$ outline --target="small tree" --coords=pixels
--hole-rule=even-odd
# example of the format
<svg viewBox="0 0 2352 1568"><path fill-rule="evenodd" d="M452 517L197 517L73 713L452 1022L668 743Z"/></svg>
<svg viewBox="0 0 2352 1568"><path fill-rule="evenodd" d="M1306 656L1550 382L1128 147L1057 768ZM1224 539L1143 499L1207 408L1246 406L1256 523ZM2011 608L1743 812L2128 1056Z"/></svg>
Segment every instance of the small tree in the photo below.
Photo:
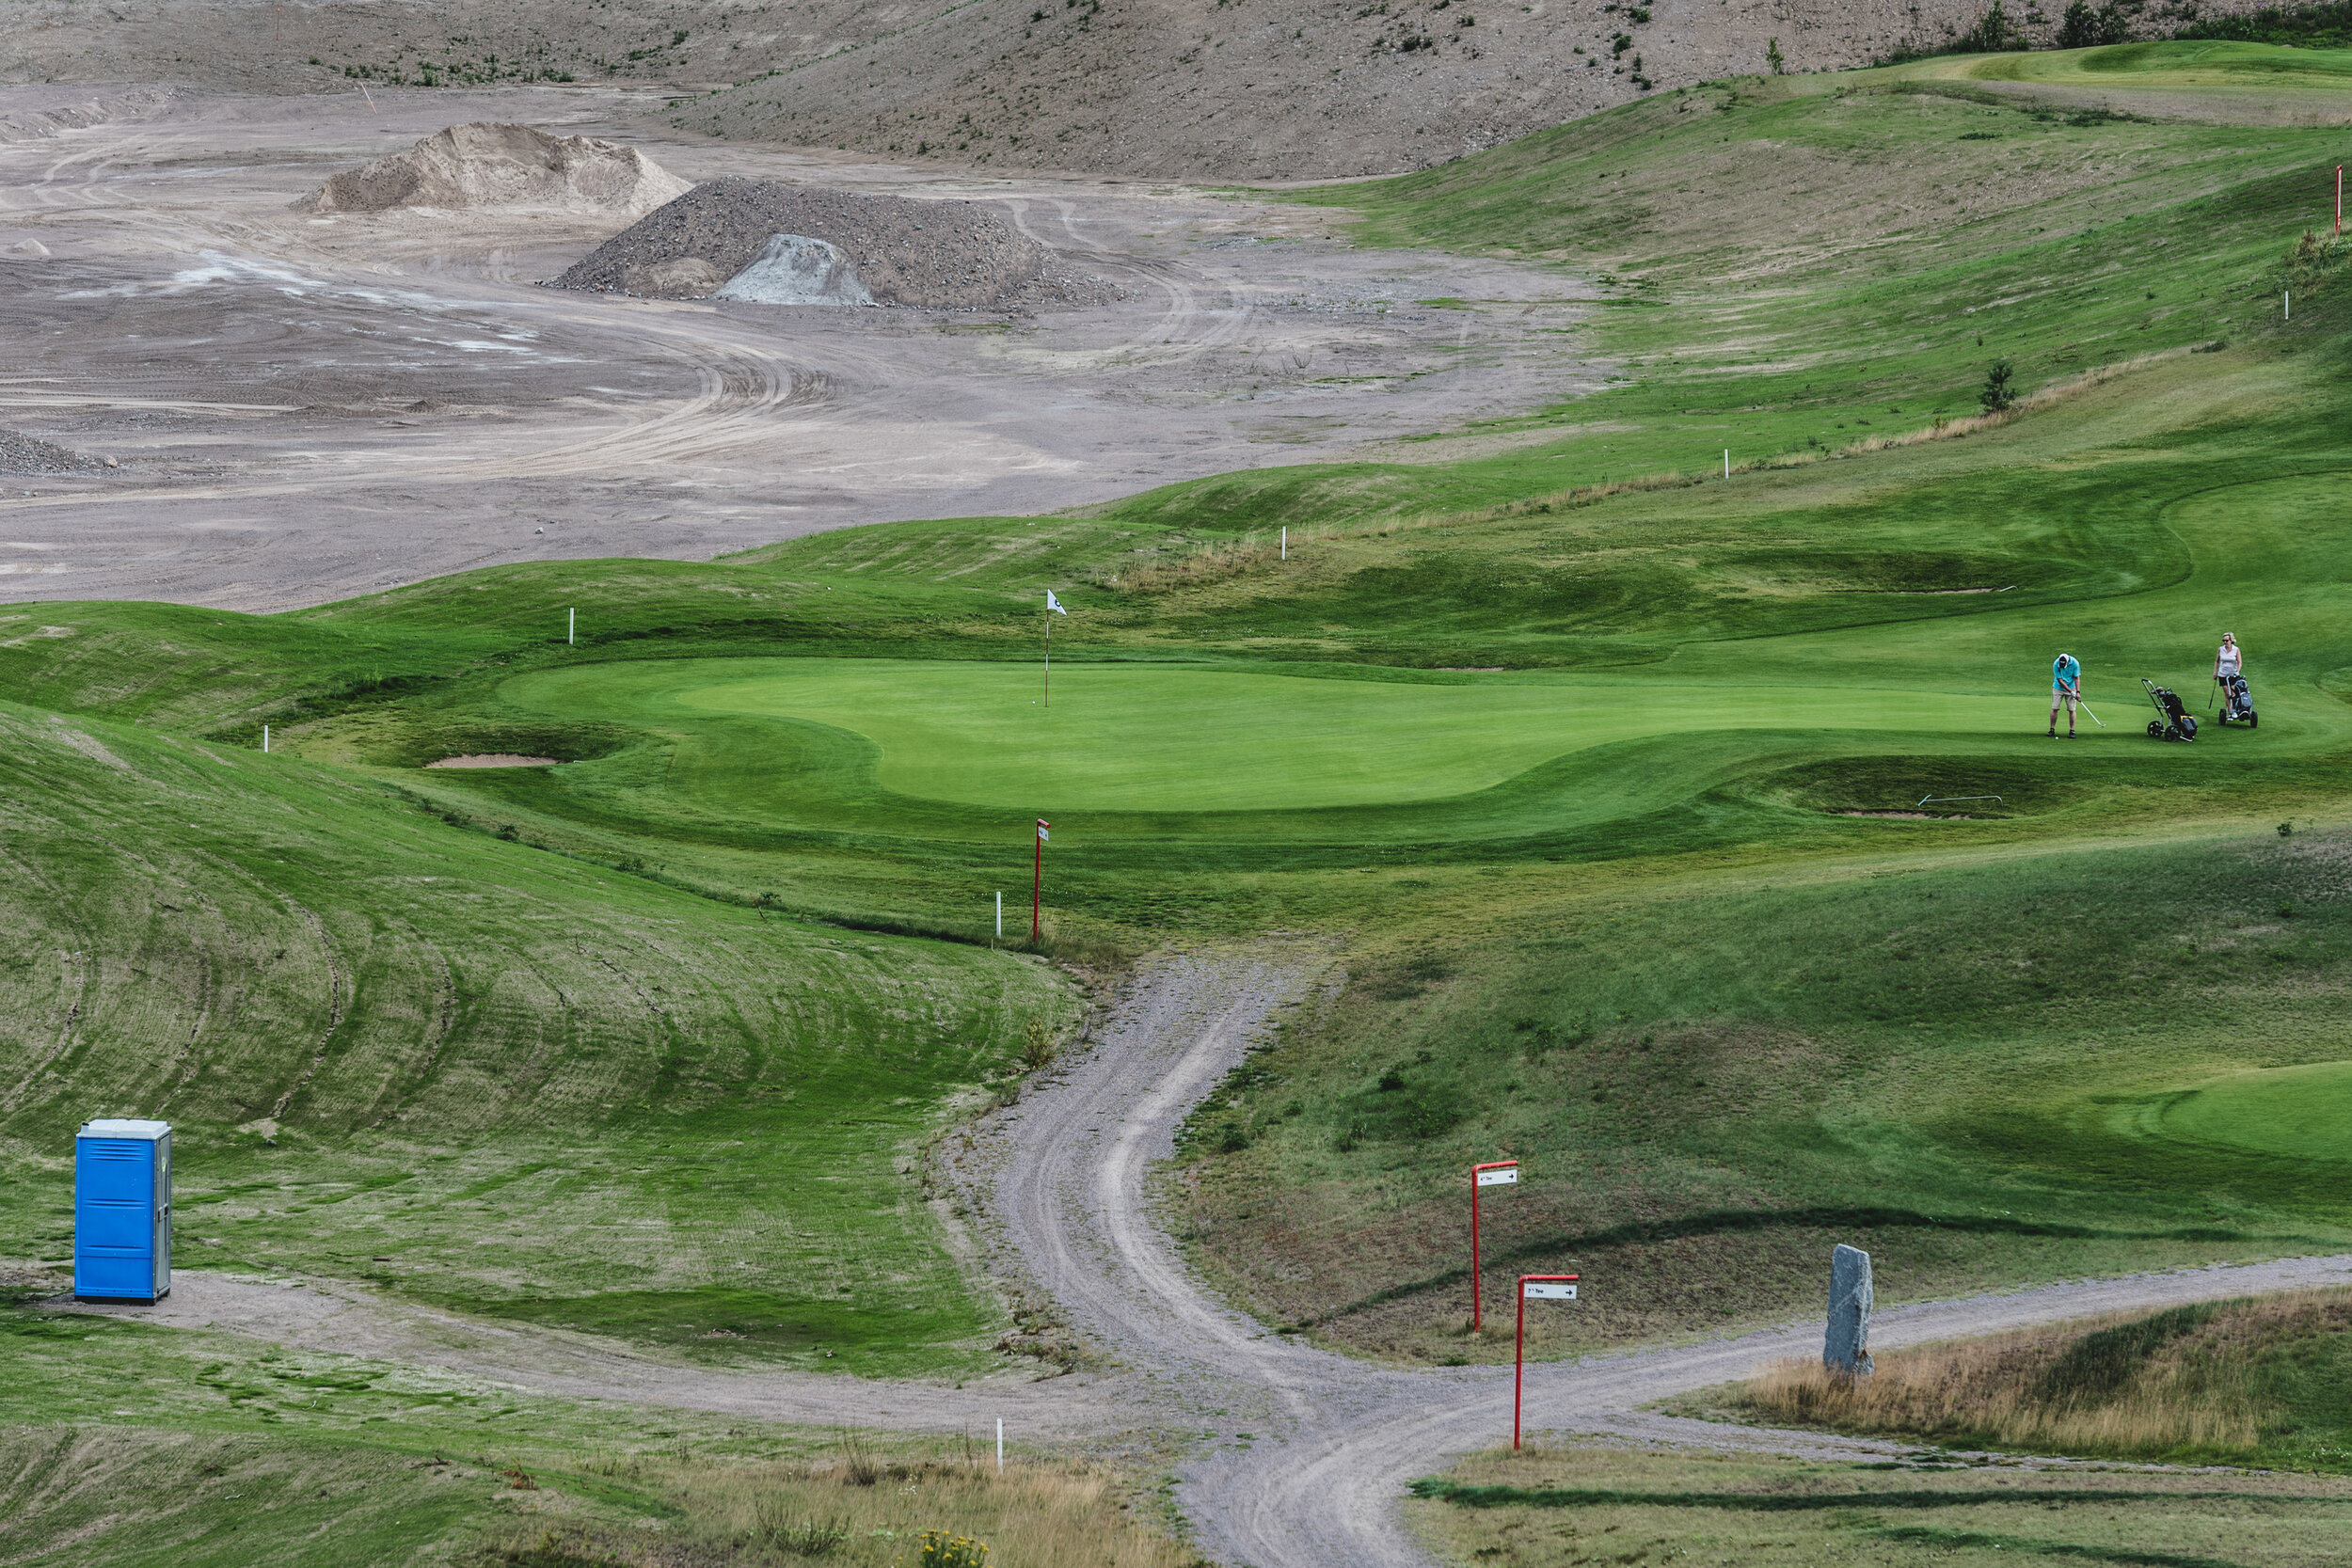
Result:
<svg viewBox="0 0 2352 1568"><path fill-rule="evenodd" d="M1786 73L1786 61L1778 48L1776 37L1768 39L1765 56L1771 74L1777 76Z"/></svg>
<svg viewBox="0 0 2352 1568"><path fill-rule="evenodd" d="M1980 404L1986 413L1998 413L2010 409L2017 403L2017 395L2012 385L2013 369L2007 361L1995 362L1989 372L1979 394Z"/></svg>
<svg viewBox="0 0 2352 1568"><path fill-rule="evenodd" d="M1993 0L1992 4L1971 29L1954 40L1951 52L1961 54L1994 53L2007 52L2020 47L2023 40L2006 14L2003 0Z"/></svg>
<svg viewBox="0 0 2352 1568"><path fill-rule="evenodd" d="M2073 0L2064 12L2058 38L2058 48L2069 49L2112 45L2128 41L2130 34L2129 22L2118 5L2109 3L2094 10L2087 0Z"/></svg>

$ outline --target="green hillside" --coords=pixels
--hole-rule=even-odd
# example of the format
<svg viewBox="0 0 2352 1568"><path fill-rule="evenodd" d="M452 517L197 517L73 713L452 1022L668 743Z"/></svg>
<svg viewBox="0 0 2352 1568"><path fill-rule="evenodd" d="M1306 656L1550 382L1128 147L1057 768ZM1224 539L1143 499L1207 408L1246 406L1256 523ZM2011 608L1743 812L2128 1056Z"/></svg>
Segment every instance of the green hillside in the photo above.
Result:
<svg viewBox="0 0 2352 1568"><path fill-rule="evenodd" d="M169 1114L206 1153L187 1258L363 1275L476 1307L700 1344L719 1316L780 1354L856 1342L869 1370L977 1366L994 1311L971 1291L916 1322L888 1288L946 1258L904 1162L961 1096L1005 1073L1025 1023L1073 1006L1041 962L986 947L993 897L1028 879L1033 816L1052 817L1046 921L1063 953L1316 929L1344 940L1349 985L1237 1078L1194 1124L1200 1257L1264 1311L1359 1348L1442 1358L1501 1354L1461 1338L1460 1167L1508 1149L1532 1176L1498 1220L1496 1267L1577 1262L1597 1281L1590 1340L1772 1316L1816 1291L1820 1247L1867 1239L1887 1296L2346 1243L2342 1147L2324 1119L2272 1137L2269 1106L2342 1087L2343 768L2352 747L2344 252L2312 234L2348 134L2341 54L2185 43L1719 84L1659 97L1406 179L1293 194L1360 212L1366 242L1452 245L1555 262L1619 378L1591 399L1419 442L1427 462L1274 468L1168 487L1073 516L917 521L803 539L716 563L589 562L491 569L279 617L116 603L0 610L0 691L16 705L20 887L10 1137L9 1251L59 1245L63 1132L100 1109ZM2245 641L2263 723L2173 747L2146 737L2145 676L2205 707L2212 646L2225 628ZM2048 738L2047 670L2073 650L2104 726ZM546 754L561 768L425 770L462 752ZM1066 599L1046 705L1041 590ZM1987 373L2007 363L2020 402L1986 411Z"/></svg>
<svg viewBox="0 0 2352 1568"><path fill-rule="evenodd" d="M1009 1070L1027 1020L1060 1016L1067 991L1034 961L977 949L825 930L685 895L639 878L450 826L379 786L278 756L9 705L0 709L0 817L10 875L0 886L1 1045L10 1061L0 1106L0 1231L8 1256L58 1259L70 1252L72 1130L91 1116L156 1115L176 1124L178 1264L365 1279L449 1305L655 1338L702 1354L727 1345L873 1373L952 1370L986 1363L1002 1310L955 1262L906 1167L956 1102Z"/></svg>

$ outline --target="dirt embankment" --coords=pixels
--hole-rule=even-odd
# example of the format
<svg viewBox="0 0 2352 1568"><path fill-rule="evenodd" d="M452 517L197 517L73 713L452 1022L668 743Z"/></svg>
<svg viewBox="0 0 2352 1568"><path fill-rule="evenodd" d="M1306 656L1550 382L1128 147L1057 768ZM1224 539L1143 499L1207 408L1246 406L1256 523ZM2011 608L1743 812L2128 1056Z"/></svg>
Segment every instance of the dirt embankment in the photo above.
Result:
<svg viewBox="0 0 2352 1568"><path fill-rule="evenodd" d="M402 209L471 210L500 208L633 214L649 212L691 188L633 148L586 136L556 136L521 124L477 122L445 128L402 152L336 175L292 205L299 212L374 214Z"/></svg>
<svg viewBox="0 0 2352 1568"><path fill-rule="evenodd" d="M185 82L274 94L546 82L671 84L690 96L644 113L657 126L896 155L952 166L1070 169L1164 178L1295 179L1350 176L1424 166L1658 91L1769 69L1773 50L1792 73L1860 66L1901 49L1942 46L1979 23L1990 0L1648 0L1648 4L1528 0L1490 8L1470 0L1103 0L918 8L900 0L786 0L756 9L609 0L589 10L554 0L361 0L266 9L238 0L14 0L0 38L0 81ZM2054 44L2064 8L2009 5L2005 14L2042 48ZM2134 25L2146 37L2175 25L2174 8L2147 8ZM2205 0L2206 16L2254 9L2266 0Z"/></svg>
<svg viewBox="0 0 2352 1568"><path fill-rule="evenodd" d="M561 288L670 298L726 297L780 303L898 305L949 309L1099 300L1111 292L1099 280L1062 274L1051 250L1014 229L1000 211L988 203L866 195L738 177L707 182L645 217L576 263L554 281Z"/></svg>

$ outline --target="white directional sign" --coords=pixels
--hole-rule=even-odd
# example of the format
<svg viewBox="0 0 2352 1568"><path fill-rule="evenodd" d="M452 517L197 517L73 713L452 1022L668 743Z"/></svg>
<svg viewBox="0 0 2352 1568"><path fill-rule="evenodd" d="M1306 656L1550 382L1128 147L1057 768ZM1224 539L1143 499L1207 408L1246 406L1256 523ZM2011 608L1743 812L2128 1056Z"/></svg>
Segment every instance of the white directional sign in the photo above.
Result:
<svg viewBox="0 0 2352 1568"><path fill-rule="evenodd" d="M1476 1174L1476 1185L1482 1187L1489 1185L1517 1184L1519 1176L1516 1166L1478 1170Z"/></svg>
<svg viewBox="0 0 2352 1568"><path fill-rule="evenodd" d="M1540 1281L1528 1281L1524 1288L1524 1298L1532 1300L1576 1300L1578 1289L1575 1283Z"/></svg>

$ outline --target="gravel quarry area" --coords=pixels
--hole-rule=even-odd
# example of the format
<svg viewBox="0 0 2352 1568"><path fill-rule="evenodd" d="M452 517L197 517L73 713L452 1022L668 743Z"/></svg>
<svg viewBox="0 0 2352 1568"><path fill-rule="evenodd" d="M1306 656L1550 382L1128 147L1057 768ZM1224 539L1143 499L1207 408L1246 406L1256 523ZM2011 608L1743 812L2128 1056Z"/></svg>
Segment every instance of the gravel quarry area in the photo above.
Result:
<svg viewBox="0 0 2352 1568"><path fill-rule="evenodd" d="M155 597L258 611L330 601L477 565L552 558L707 558L831 527L898 518L1041 513L1220 471L1377 452L1436 462L1463 450L1450 440L1394 443L1570 398L1602 379L1572 329L1593 308L1591 287L1536 265L1350 245L1338 214L1169 183L940 172L830 152L765 150L627 129L660 96L623 88L374 89L278 99L142 87L0 87L0 330L16 351L0 377L0 426L119 467L45 471L0 484L0 568L16 598ZM961 303L849 309L731 298L638 298L546 286L629 230L636 213L579 199L580 157L547 150L580 136L613 147L679 182L781 183L796 222L824 240L825 213L958 214L950 233L996 235L989 250L840 245L871 294ZM350 192L367 211L295 209L321 190ZM464 163L454 126L501 144ZM503 199L487 165L520 171L521 193ZM391 172L330 182L391 158Z"/></svg>
<svg viewBox="0 0 2352 1568"><path fill-rule="evenodd" d="M1072 276L1042 243L1016 230L1003 211L983 200L921 200L738 178L721 178L694 187L642 219L564 272L555 287L690 299L719 294L758 302L896 305L960 310L1034 305L1107 304L1120 293L1101 279ZM744 270L772 256L776 241L797 238L819 243L851 271L826 290L797 291L787 299L745 287Z"/></svg>

